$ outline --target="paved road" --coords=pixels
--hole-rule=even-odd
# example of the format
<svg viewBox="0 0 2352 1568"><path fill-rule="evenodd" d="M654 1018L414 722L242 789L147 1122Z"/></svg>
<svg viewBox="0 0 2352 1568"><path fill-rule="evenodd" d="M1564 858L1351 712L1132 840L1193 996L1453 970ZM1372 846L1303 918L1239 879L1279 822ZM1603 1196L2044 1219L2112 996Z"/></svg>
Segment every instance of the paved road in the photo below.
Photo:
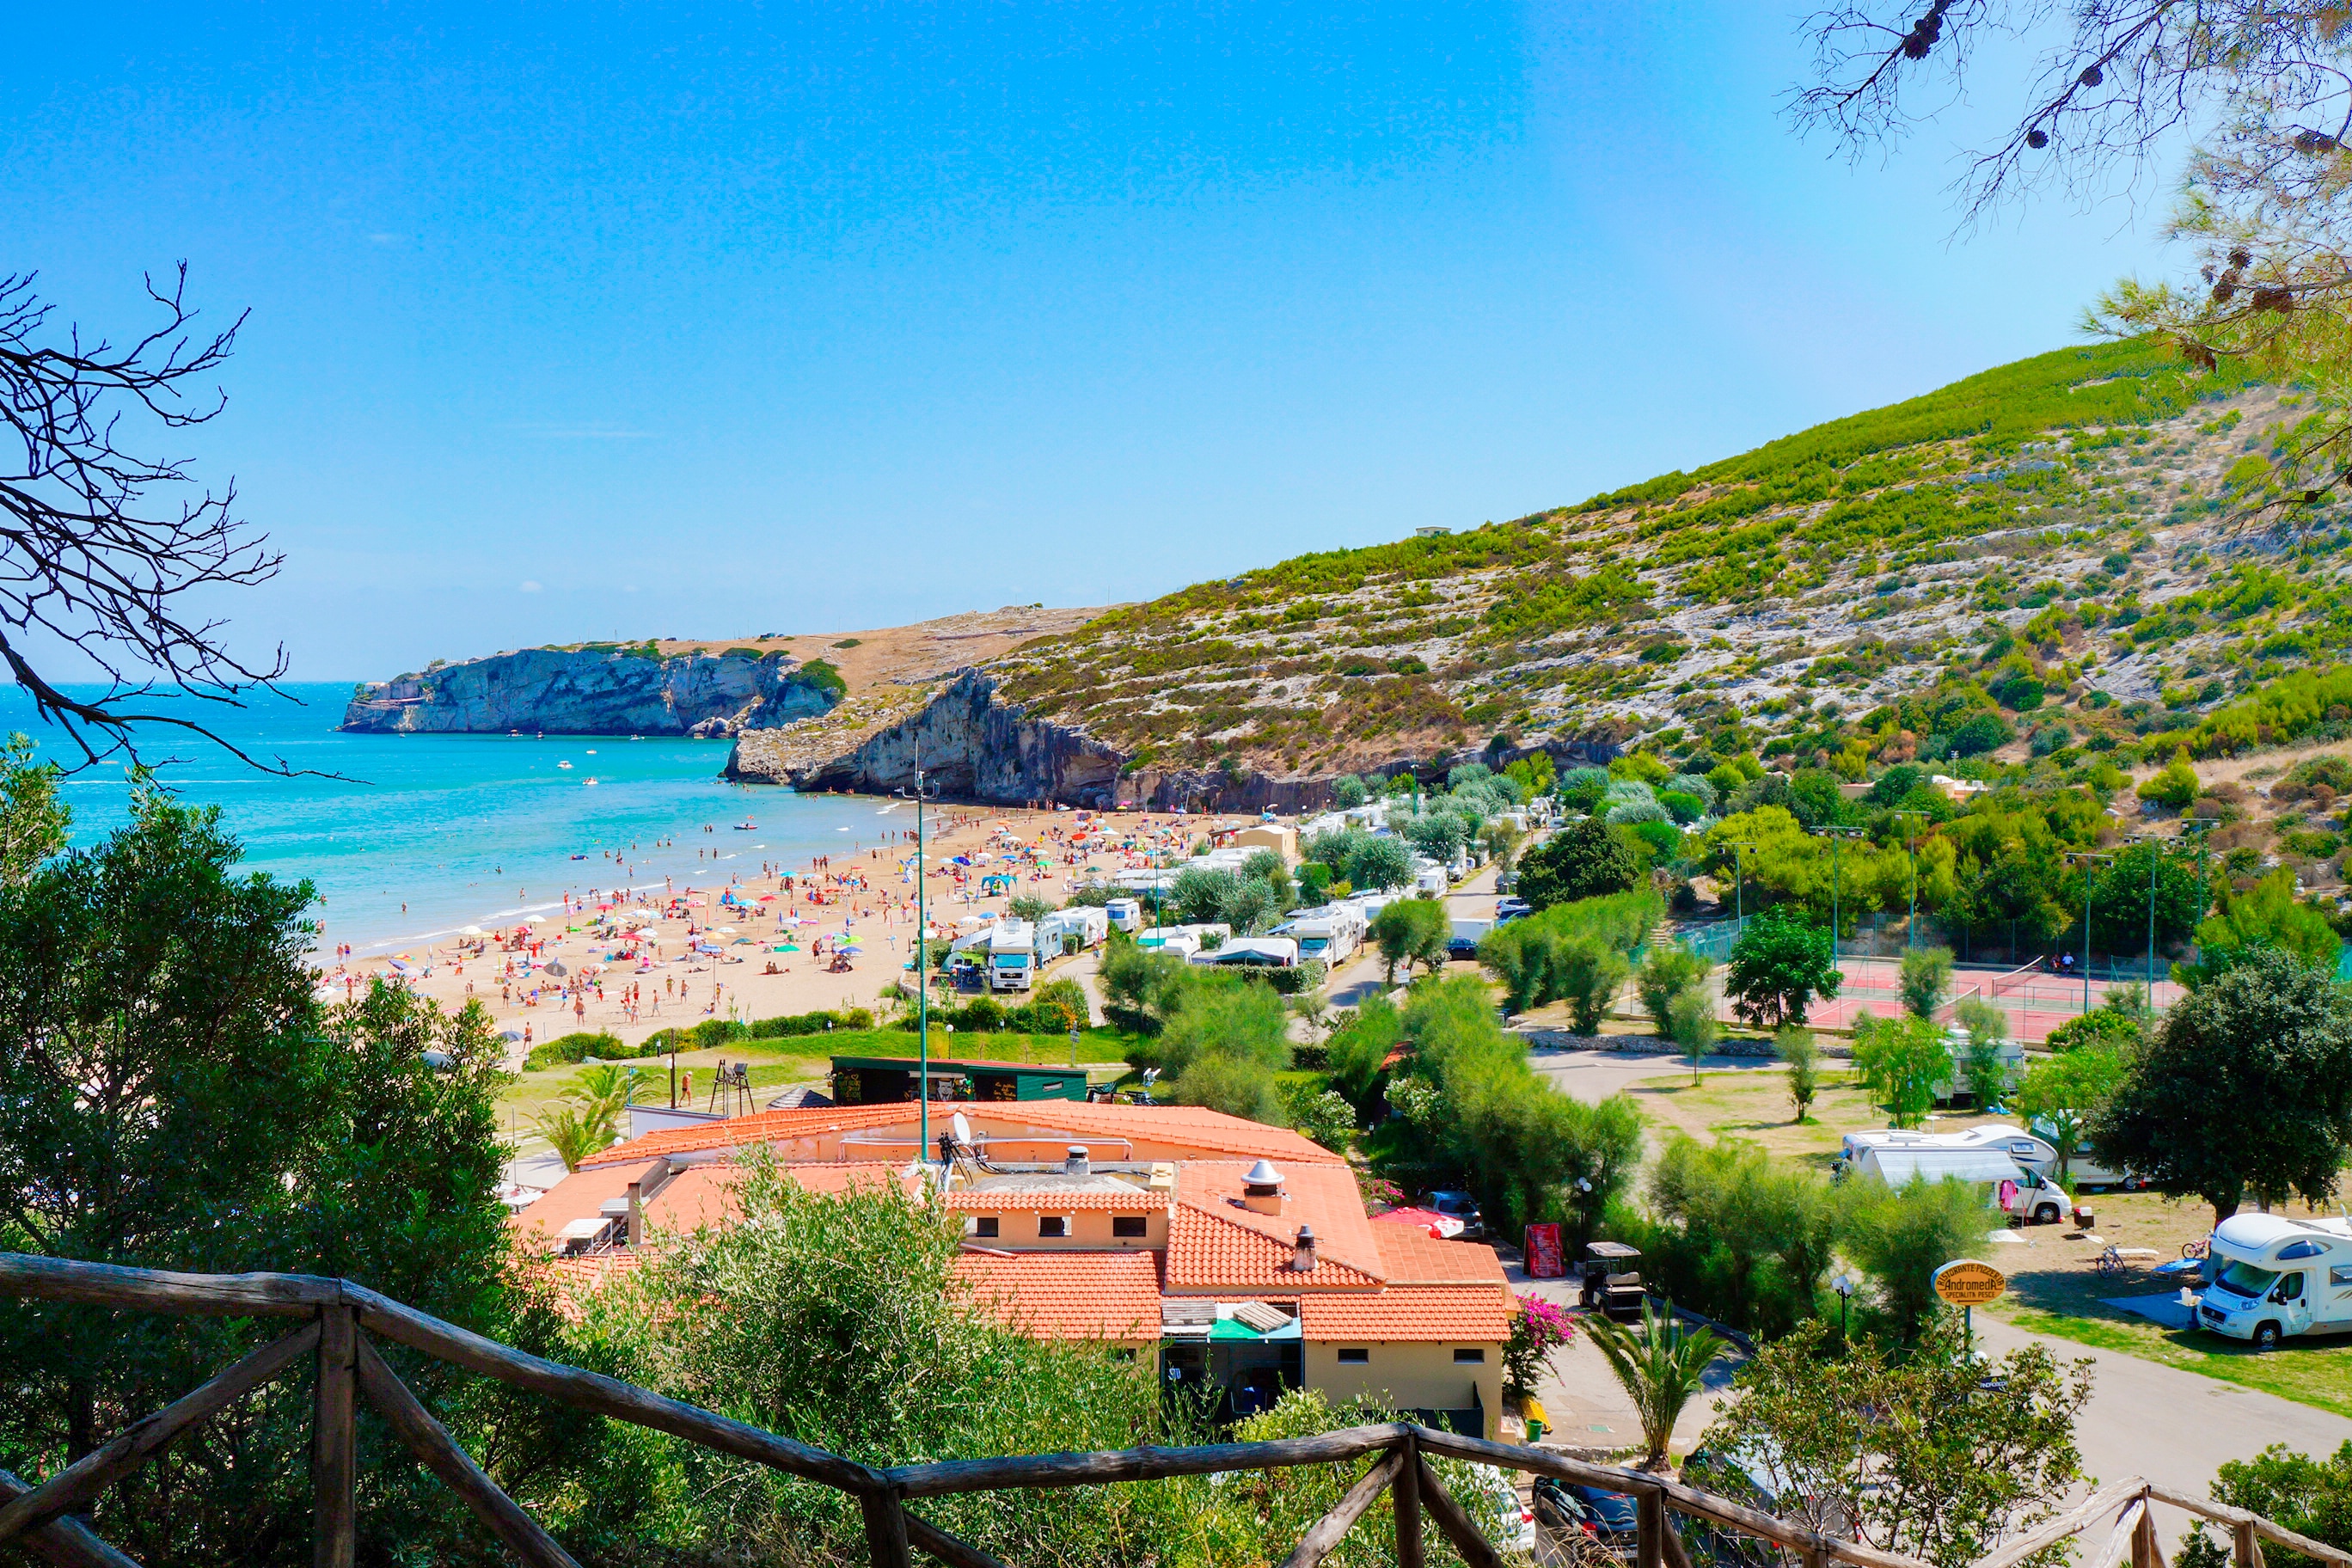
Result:
<svg viewBox="0 0 2352 1568"><path fill-rule="evenodd" d="M2250 1458L2274 1442L2305 1453L2329 1454L2352 1437L2352 1419L2132 1355L2035 1334L1980 1312L1975 1322L1979 1349L1996 1355L2029 1343L2040 1343L2063 1363L2087 1357L2095 1363L2093 1394L2076 1423L2085 1471L2105 1482L2137 1475L2202 1496L2223 1461ZM2189 1523L2187 1515L2168 1508L2159 1510L2167 1552Z"/></svg>
<svg viewBox="0 0 2352 1568"><path fill-rule="evenodd" d="M1597 1103L1641 1081L1690 1072L1688 1061L1681 1057L1646 1055L1588 1049L1548 1050L1532 1050L1528 1060L1535 1070L1549 1079L1561 1091L1588 1103ZM1783 1070L1783 1064L1769 1058L1711 1055L1701 1058L1705 1071L1769 1072Z"/></svg>

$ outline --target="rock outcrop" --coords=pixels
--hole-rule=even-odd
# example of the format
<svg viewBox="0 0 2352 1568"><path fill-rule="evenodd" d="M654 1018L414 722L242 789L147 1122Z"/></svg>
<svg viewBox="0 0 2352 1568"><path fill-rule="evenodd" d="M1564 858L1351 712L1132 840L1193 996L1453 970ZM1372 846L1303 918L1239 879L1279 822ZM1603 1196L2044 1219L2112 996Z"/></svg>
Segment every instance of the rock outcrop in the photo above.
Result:
<svg viewBox="0 0 2352 1568"><path fill-rule="evenodd" d="M1076 727L1028 716L1001 698L996 674L982 668L961 670L916 711L870 734L848 752L821 755L791 729L749 731L740 736L724 773L738 782L789 784L800 789L881 795L910 786L919 754L928 787L952 800L1009 805L1047 802L1096 808L1295 812L1322 808L1331 799L1328 775L1273 773L1247 769L1186 769L1134 766L1129 754ZM1593 736L1509 752L1500 762L1535 749L1550 750L1562 766L1606 762L1619 751L1610 737ZM1438 769L1472 757L1431 758Z"/></svg>
<svg viewBox="0 0 2352 1568"><path fill-rule="evenodd" d="M782 725L826 712L840 698L840 680L824 665L804 666L788 654L740 651L651 656L642 649L593 645L577 648L533 648L455 663L359 688L340 725L345 731L387 732L648 734L730 737L757 727Z"/></svg>

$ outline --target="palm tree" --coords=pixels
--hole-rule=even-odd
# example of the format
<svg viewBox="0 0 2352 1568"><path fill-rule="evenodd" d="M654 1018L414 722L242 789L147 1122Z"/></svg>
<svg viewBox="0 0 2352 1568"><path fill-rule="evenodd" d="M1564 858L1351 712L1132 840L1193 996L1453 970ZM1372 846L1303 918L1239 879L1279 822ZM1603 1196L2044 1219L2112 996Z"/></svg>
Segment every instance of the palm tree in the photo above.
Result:
<svg viewBox="0 0 2352 1568"><path fill-rule="evenodd" d="M1646 1451L1641 1468L1669 1471L1668 1445L1679 1415L1702 1384L1705 1371L1727 1347L1727 1341L1709 1329L1686 1330L1674 1318L1670 1301L1661 1312L1655 1301L1644 1298L1641 1327L1636 1331L1603 1317L1587 1319L1587 1331L1632 1402L1643 1429Z"/></svg>
<svg viewBox="0 0 2352 1568"><path fill-rule="evenodd" d="M624 1115L633 1101L636 1085L628 1068L605 1062L583 1068L573 1086L537 1113L534 1123L553 1147L568 1171L575 1170L583 1158L610 1146L618 1138Z"/></svg>

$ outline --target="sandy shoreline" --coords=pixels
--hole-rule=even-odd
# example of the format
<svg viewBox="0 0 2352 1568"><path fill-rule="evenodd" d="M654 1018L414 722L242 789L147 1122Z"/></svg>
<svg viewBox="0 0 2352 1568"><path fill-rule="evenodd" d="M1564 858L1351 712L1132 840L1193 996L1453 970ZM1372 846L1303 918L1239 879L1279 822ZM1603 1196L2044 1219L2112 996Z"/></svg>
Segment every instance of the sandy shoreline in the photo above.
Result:
<svg viewBox="0 0 2352 1568"><path fill-rule="evenodd" d="M876 808L870 831L843 830L841 849L796 864L721 861L733 830L721 824L706 834L710 863L702 876L632 880L621 858L583 865L581 883L541 909L525 947L515 941L527 921L519 913L483 935L415 943L386 957L321 963L321 993L338 999L386 974L448 1007L480 1000L504 1031L527 1032L533 1045L582 1029L608 1032L633 1045L659 1029L718 1016L751 1019L860 1005L881 1012L880 989L902 977L916 931L913 808L906 802L869 796ZM1251 818L938 806L926 809L926 900L934 942L1001 913L1019 893L1063 902L1075 884L1148 863L1150 853L1182 857L1213 831L1246 826ZM839 974L812 950L854 938L862 950ZM1008 870L1013 880L982 890L982 876ZM600 932L655 931L640 943ZM772 951L788 941L800 952Z"/></svg>

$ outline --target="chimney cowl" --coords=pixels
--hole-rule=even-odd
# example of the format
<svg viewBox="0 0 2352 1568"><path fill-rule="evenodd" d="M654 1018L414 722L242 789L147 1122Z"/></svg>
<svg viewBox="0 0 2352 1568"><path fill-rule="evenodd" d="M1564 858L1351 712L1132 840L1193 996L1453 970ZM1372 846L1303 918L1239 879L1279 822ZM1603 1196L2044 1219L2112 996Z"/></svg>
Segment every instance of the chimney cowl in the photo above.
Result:
<svg viewBox="0 0 2352 1568"><path fill-rule="evenodd" d="M1283 1180L1282 1173L1268 1161L1261 1157L1243 1177L1245 1190L1263 1189L1269 1193L1279 1190Z"/></svg>
<svg viewBox="0 0 2352 1568"><path fill-rule="evenodd" d="M1066 1174L1073 1175L1087 1175L1090 1171L1089 1153L1087 1145L1073 1144L1066 1147L1065 1168Z"/></svg>
<svg viewBox="0 0 2352 1568"><path fill-rule="evenodd" d="M1303 1224L1297 1230L1291 1268L1297 1272L1311 1272L1316 1266L1316 1242L1311 1227Z"/></svg>

